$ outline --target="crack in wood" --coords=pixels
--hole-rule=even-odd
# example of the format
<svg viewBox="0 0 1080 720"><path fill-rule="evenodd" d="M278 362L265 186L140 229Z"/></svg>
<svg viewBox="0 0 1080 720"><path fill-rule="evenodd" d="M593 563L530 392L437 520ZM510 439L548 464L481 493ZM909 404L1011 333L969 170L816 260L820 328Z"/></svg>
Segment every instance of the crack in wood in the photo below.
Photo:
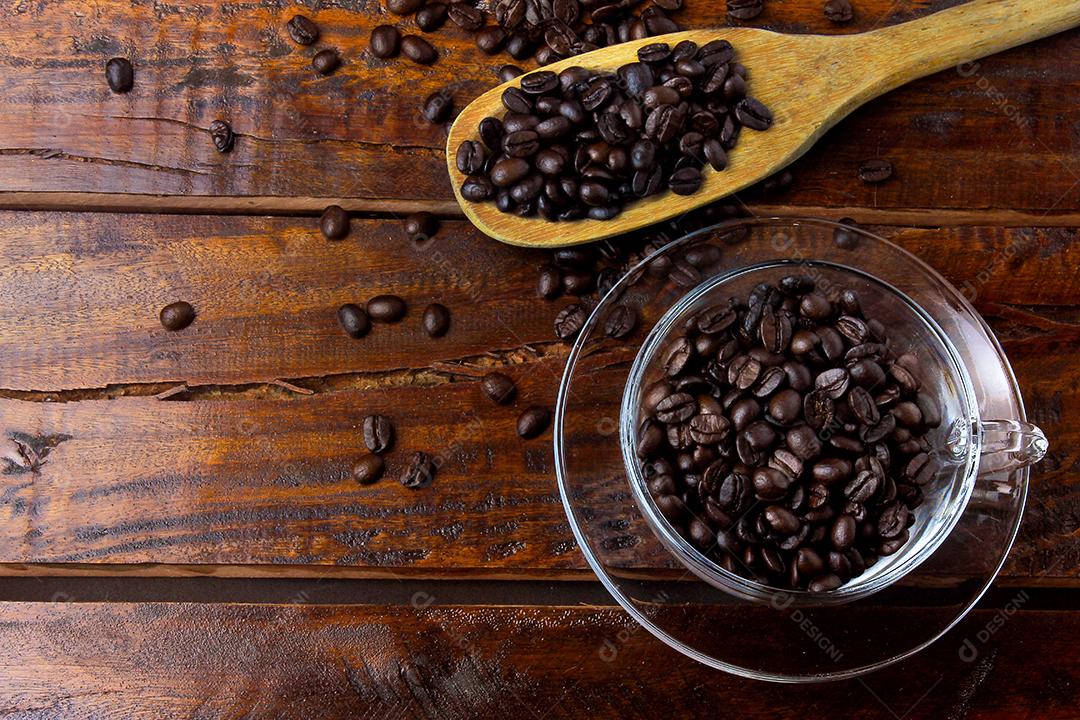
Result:
<svg viewBox="0 0 1080 720"><path fill-rule="evenodd" d="M187 168L180 168L127 160L89 156L77 155L53 148L0 148L0 156L30 156L45 159L59 159L138 169L146 169L159 172L184 175L196 175L209 176L209 173Z"/></svg>

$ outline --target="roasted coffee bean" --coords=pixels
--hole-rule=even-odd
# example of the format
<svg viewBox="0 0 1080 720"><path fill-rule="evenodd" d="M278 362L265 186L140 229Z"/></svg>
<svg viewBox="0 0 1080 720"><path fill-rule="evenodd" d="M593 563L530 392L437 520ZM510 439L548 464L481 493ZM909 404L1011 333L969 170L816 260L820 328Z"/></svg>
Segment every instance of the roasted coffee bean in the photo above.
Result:
<svg viewBox="0 0 1080 720"><path fill-rule="evenodd" d="M408 489L421 489L427 487L433 482L437 469L436 465L427 454L421 451L417 451L412 455L406 468L400 479L401 484Z"/></svg>
<svg viewBox="0 0 1080 720"><path fill-rule="evenodd" d="M452 2L449 8L449 19L460 28L470 32L475 32L481 29L484 25L485 20L483 12L478 8L467 2Z"/></svg>
<svg viewBox="0 0 1080 720"><path fill-rule="evenodd" d="M870 159L861 163L858 172L859 178L864 182L872 184L882 183L890 178L893 174L893 164L887 160L881 159Z"/></svg>
<svg viewBox="0 0 1080 720"><path fill-rule="evenodd" d="M473 202L477 202L491 198L495 195L495 191L491 181L484 177L476 176L472 176L462 185L461 192L462 197Z"/></svg>
<svg viewBox="0 0 1080 720"><path fill-rule="evenodd" d="M392 447L394 439L394 428L389 418L383 415L369 415L364 418L362 424L362 431L365 444L369 451L378 454L384 453Z"/></svg>
<svg viewBox="0 0 1080 720"><path fill-rule="evenodd" d="M773 116L770 110L755 98L748 97L739 101L736 105L734 111L735 116L743 126L755 130L767 130L773 124Z"/></svg>
<svg viewBox="0 0 1080 720"><path fill-rule="evenodd" d="M671 54L671 47L666 43L653 43L645 45L638 49L637 54L638 58L642 62L653 64L658 64L663 62L669 58Z"/></svg>
<svg viewBox="0 0 1080 720"><path fill-rule="evenodd" d="M539 406L533 406L526 409L519 417L517 423L517 431L520 437L524 439L531 439L540 435L547 427L550 421L550 413L546 408Z"/></svg>
<svg viewBox="0 0 1080 720"><path fill-rule="evenodd" d="M500 372L492 372L485 375L481 381L481 388L485 396L494 403L502 405L508 404L514 400L517 391L516 386L510 377Z"/></svg>
<svg viewBox="0 0 1080 720"><path fill-rule="evenodd" d="M522 78L520 82L520 89L532 95L539 95L550 92L559 86L559 78L557 74L553 72L540 70L530 73Z"/></svg>
<svg viewBox="0 0 1080 720"><path fill-rule="evenodd" d="M301 45L311 45L319 38L320 32L316 24L309 18L303 15L295 15L287 24L287 29L294 42Z"/></svg>
<svg viewBox="0 0 1080 720"><path fill-rule="evenodd" d="M313 55L312 62L312 66L315 71L322 75L329 75L335 71L341 64L341 60L339 55L335 49L325 49Z"/></svg>
<svg viewBox="0 0 1080 720"><path fill-rule="evenodd" d="M235 142L235 135L230 124L223 120L215 120L210 124L209 129L216 150L220 153L228 153L233 149Z"/></svg>
<svg viewBox="0 0 1080 720"><path fill-rule="evenodd" d="M571 304L566 307L556 316L554 324L556 336L561 340L568 341L573 340L584 326L587 319L587 315L584 309L578 304Z"/></svg>
<svg viewBox="0 0 1080 720"><path fill-rule="evenodd" d="M855 221L849 218L844 218L839 221L843 227L839 227L834 231L833 240L837 247L847 250L854 250L858 245L859 237L858 233L853 230L856 226Z"/></svg>
<svg viewBox="0 0 1080 720"><path fill-rule="evenodd" d="M538 281L538 294L545 299L553 299L557 297L561 294L562 286L562 278L560 270L553 265L547 264L540 267L540 273Z"/></svg>
<svg viewBox="0 0 1080 720"><path fill-rule="evenodd" d="M365 456L355 463L352 470L352 474L355 480L361 484L370 484L376 482L383 474L385 470L385 465L383 459L378 455L374 454L370 454Z"/></svg>
<svg viewBox="0 0 1080 720"><path fill-rule="evenodd" d="M637 311L632 307L625 305L617 305L613 309L604 322L604 332L609 337L617 339L625 337L632 333L637 326L638 318Z"/></svg>
<svg viewBox="0 0 1080 720"><path fill-rule="evenodd" d="M841 24L849 22L853 19L854 13L850 0L829 0L825 3L824 10L824 14L827 19L834 23Z"/></svg>
<svg viewBox="0 0 1080 720"><path fill-rule="evenodd" d="M727 13L731 18L739 20L750 20L760 15L764 8L764 0L727 0Z"/></svg>
<svg viewBox="0 0 1080 720"><path fill-rule="evenodd" d="M880 420L880 415L877 406L869 392L863 387L857 385L850 388L847 399L849 407L857 420L864 425L876 425Z"/></svg>
<svg viewBox="0 0 1080 720"><path fill-rule="evenodd" d="M371 326L370 319L365 311L357 305L350 303L342 305L338 310L337 315L338 321L342 328L350 337L357 338L361 338L369 333Z"/></svg>
<svg viewBox="0 0 1080 720"><path fill-rule="evenodd" d="M181 330L189 326L195 318L195 311L193 307L190 303L183 301L178 301L165 306L159 313L159 319L163 327L167 330L173 332Z"/></svg>
<svg viewBox="0 0 1080 720"><path fill-rule="evenodd" d="M820 373L815 380L815 389L824 392L831 400L838 400L846 393L849 385L849 376L847 371L842 368L834 368Z"/></svg>
<svg viewBox="0 0 1080 720"><path fill-rule="evenodd" d="M506 44L508 37L505 31L501 27L495 26L489 26L479 31L476 36L475 41L476 47L486 54L490 55L494 55L502 51ZM453 4L456 7L458 3Z"/></svg>
<svg viewBox="0 0 1080 720"><path fill-rule="evenodd" d="M439 228L439 222L438 218L426 211L412 213L405 217L403 224L403 228L407 236L411 239L415 240L419 238L428 238L435 235Z"/></svg>
<svg viewBox="0 0 1080 720"><path fill-rule="evenodd" d="M393 26L384 24L375 27L370 34L369 47L374 56L381 59L391 58L397 55L401 46L401 37L399 31Z"/></svg>
<svg viewBox="0 0 1080 720"><path fill-rule="evenodd" d="M416 12L415 19L418 28L425 32L434 32L444 25L448 16L448 5L442 2L433 2L425 5Z"/></svg>
<svg viewBox="0 0 1080 720"><path fill-rule="evenodd" d="M700 170L694 167L686 167L674 172L668 180L668 184L671 191L678 195L690 195L697 192L701 187L703 180Z"/></svg>
<svg viewBox="0 0 1080 720"><path fill-rule="evenodd" d="M504 64L497 69L497 76L500 82L503 83L509 82L523 75L525 70L515 65L509 64Z"/></svg>
<svg viewBox="0 0 1080 720"><path fill-rule="evenodd" d="M320 219L320 229L324 237L330 240L337 240L342 239L348 235L350 227L350 223L348 214L342 207L335 205L330 205L324 211Z"/></svg>
<svg viewBox="0 0 1080 720"><path fill-rule="evenodd" d="M407 309L405 301L398 296L389 294L374 296L367 302L366 311L372 321L384 323L393 323L402 319L406 313Z"/></svg>
<svg viewBox="0 0 1080 720"><path fill-rule="evenodd" d="M132 64L128 59L116 57L107 61L105 68L106 79L110 89L115 93L127 93L133 88L134 78L134 70Z"/></svg>
<svg viewBox="0 0 1080 720"><path fill-rule="evenodd" d="M430 65L436 62L438 58L438 53L432 44L419 35L408 35L400 39L400 50L407 58L420 65Z"/></svg>
<svg viewBox="0 0 1080 720"><path fill-rule="evenodd" d="M450 314L448 309L443 305L434 303L427 306L424 311L422 318L422 326L425 332L429 337L436 338L441 337L446 334L449 329L450 323Z"/></svg>
<svg viewBox="0 0 1080 720"><path fill-rule="evenodd" d="M445 122L450 116L453 110L453 98L449 91L444 89L436 91L428 96L423 103L421 112L426 121L433 124L439 124Z"/></svg>
<svg viewBox="0 0 1080 720"><path fill-rule="evenodd" d="M659 401L656 407L656 416L660 421L668 424L684 422L694 415L697 410L697 404L693 397L686 393L675 393Z"/></svg>

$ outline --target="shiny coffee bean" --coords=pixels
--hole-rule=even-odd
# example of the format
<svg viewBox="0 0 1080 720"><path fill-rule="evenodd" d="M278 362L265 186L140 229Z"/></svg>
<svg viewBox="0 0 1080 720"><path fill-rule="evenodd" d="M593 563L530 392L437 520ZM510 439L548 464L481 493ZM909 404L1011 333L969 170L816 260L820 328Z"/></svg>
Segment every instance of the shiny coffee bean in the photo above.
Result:
<svg viewBox="0 0 1080 720"><path fill-rule="evenodd" d="M106 77L107 83L112 92L121 94L129 92L133 88L134 80L134 70L131 62L127 58L117 58L109 59L106 64Z"/></svg>
<svg viewBox="0 0 1080 720"><path fill-rule="evenodd" d="M402 319L406 313L407 309L405 301L397 295L384 294L373 297L367 302L366 311L372 321L384 323L393 323Z"/></svg>

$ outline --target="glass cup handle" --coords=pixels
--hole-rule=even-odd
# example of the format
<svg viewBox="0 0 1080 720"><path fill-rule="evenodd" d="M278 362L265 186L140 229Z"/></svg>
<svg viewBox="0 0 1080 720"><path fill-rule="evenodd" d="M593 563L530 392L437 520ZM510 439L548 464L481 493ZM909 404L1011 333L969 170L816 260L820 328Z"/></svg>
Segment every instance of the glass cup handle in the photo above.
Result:
<svg viewBox="0 0 1080 720"><path fill-rule="evenodd" d="M984 472L1002 472L1015 470L1032 465L1042 460L1049 448L1049 442L1044 432L1034 424L1010 420L991 420L982 422L978 429L981 434L981 445L980 474Z"/></svg>

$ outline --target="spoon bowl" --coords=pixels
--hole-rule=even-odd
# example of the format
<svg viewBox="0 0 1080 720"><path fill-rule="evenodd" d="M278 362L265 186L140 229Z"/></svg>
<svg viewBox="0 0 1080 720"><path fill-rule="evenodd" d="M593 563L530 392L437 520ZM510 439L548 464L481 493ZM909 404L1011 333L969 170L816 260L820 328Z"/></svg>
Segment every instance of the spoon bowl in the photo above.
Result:
<svg viewBox="0 0 1080 720"><path fill-rule="evenodd" d="M447 164L456 199L469 220L485 234L509 244L534 247L559 247L591 242L667 220L735 193L773 174L804 154L826 131L866 101L914 79L1080 25L1080 0L1032 3L1021 0L976 0L915 21L862 34L829 36L813 35L788 35L750 28L721 28L686 31L632 41L585 53L543 67L556 73L573 66L612 71L637 59L637 49L652 43L690 40L702 45L716 39L728 40L749 72L749 94L764 103L774 114L773 126L766 132L743 131L736 147L730 151L728 167L719 173L706 168L701 189L688 197L665 192L628 203L620 214L611 220L586 219L554 223L539 217L526 218L500 212L492 202L474 203L464 199L459 189L466 178L456 167L456 150L463 141L477 139L477 126L484 117L503 115L502 94L507 87L520 87L520 77L484 93L465 108L451 126L447 143Z"/></svg>

